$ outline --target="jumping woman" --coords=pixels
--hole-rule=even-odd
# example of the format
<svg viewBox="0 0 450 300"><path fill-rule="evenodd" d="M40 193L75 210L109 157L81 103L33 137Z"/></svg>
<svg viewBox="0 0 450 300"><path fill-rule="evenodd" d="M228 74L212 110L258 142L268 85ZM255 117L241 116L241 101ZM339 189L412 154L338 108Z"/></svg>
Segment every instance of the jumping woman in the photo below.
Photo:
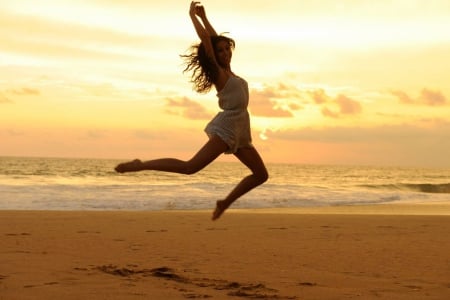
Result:
<svg viewBox="0 0 450 300"><path fill-rule="evenodd" d="M192 81L197 92L206 93L214 86L217 92L219 106L222 110L206 126L205 131L209 138L205 145L189 160L185 161L173 158L165 158L143 161L138 159L128 162L119 164L115 169L119 173L153 170L185 174L193 174L201 170L223 153L233 154L246 166L251 170L252 174L242 179L226 198L217 201L211 220L217 220L231 204L247 192L267 181L268 173L260 155L252 144L249 114L247 110L249 99L248 83L242 78L233 73L230 64L235 44L233 39L217 34L207 18L204 7L194 0L190 5L189 14L197 34L201 42L191 48L192 52L188 55L182 55L187 64L184 72L188 71L192 72Z"/></svg>

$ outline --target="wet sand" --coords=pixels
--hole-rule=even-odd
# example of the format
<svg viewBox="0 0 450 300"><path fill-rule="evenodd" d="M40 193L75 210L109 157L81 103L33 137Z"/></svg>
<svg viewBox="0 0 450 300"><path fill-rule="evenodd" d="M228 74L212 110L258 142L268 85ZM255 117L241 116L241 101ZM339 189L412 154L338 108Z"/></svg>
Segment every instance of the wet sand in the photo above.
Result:
<svg viewBox="0 0 450 300"><path fill-rule="evenodd" d="M377 206L265 210L230 210L217 222L210 221L211 211L111 212L0 211L0 299L244 299L450 299L450 205L381 205Z"/></svg>

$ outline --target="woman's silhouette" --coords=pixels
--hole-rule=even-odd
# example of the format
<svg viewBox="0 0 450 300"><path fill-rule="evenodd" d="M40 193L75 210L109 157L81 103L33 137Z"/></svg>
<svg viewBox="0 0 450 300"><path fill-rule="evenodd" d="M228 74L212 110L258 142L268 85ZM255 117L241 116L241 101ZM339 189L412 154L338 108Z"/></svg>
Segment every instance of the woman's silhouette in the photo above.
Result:
<svg viewBox="0 0 450 300"><path fill-rule="evenodd" d="M210 138L203 147L189 160L185 161L173 158L165 158L146 161L135 160L117 165L115 169L119 173L147 170L153 170L187 174L193 174L204 168L223 153L233 154L245 165L251 170L252 174L242 179L238 185L222 200L218 200L212 218L214 220L218 219L229 206L238 198L264 182L268 179L268 174L265 166L259 154L251 142L250 121L247 109L249 94L247 82L232 72L230 64L235 44L233 39L217 34L207 18L204 7L198 2L192 1L190 7L189 13L195 29L201 41L198 45L193 46L191 54L183 56L186 61L186 71L192 72L192 81L197 92L203 93L209 91L213 85L217 91L221 111L208 124L204 130Z"/></svg>

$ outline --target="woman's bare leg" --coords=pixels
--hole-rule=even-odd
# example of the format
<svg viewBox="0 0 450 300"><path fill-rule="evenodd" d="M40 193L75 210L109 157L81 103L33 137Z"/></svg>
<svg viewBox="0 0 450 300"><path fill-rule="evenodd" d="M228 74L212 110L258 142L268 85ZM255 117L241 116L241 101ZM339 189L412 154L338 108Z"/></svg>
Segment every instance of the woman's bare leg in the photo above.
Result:
<svg viewBox="0 0 450 300"><path fill-rule="evenodd" d="M197 172L205 167L228 149L228 145L223 140L217 136L213 136L208 141L190 160L186 161L173 158L166 158L151 160L143 162L139 160L136 160L120 164L114 169L120 173L141 171L146 170L153 170L185 174L192 174Z"/></svg>
<svg viewBox="0 0 450 300"><path fill-rule="evenodd" d="M212 219L214 220L218 219L229 206L240 197L254 188L268 180L268 173L264 164L259 154L255 148L240 148L234 155L251 170L252 174L242 179L240 183L235 187L225 199L217 201L216 207L213 213Z"/></svg>

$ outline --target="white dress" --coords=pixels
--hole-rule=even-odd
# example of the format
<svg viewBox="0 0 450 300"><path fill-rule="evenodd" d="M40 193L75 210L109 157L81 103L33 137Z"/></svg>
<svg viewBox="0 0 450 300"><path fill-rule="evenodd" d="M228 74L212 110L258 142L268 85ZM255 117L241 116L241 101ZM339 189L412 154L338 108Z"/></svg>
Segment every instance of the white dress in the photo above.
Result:
<svg viewBox="0 0 450 300"><path fill-rule="evenodd" d="M248 83L242 78L234 76L230 76L222 90L217 93L219 106L223 111L219 112L208 124L205 129L205 131L209 137L217 135L230 147L225 153L229 154L234 153L240 148L249 147L253 147L252 143L250 125L250 118L247 109L249 98Z"/></svg>

